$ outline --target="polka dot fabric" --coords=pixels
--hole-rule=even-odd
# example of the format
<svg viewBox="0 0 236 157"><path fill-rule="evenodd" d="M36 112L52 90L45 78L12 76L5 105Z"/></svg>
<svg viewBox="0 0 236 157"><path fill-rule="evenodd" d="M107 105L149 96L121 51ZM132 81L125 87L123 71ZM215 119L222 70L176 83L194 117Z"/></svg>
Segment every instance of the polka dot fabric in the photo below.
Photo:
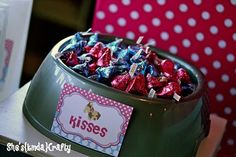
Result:
<svg viewBox="0 0 236 157"><path fill-rule="evenodd" d="M229 157L236 156L236 78L236 16L234 15L236 8L236 0L229 0L225 1L219 0L211 0L207 1L199 0L184 1L166 0L141 0L137 1L125 0L97 0L93 22L93 31L97 31L137 40L139 36L144 36L143 43L148 43L181 57L197 66L207 78L211 103L211 111L227 119L228 121L227 128L221 144L221 149L217 156L224 157Z"/></svg>

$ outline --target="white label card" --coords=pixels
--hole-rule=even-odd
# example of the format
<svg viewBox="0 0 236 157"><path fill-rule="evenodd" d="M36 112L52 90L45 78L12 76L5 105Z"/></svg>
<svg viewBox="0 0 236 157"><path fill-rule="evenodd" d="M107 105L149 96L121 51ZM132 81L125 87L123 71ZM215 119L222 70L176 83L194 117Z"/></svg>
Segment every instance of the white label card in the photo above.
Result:
<svg viewBox="0 0 236 157"><path fill-rule="evenodd" d="M128 125L133 109L132 107L96 94L90 91L85 90L78 87L73 86L69 84L65 84L60 96L56 112L51 131L67 139L82 145L90 148L116 157L119 153Z"/></svg>

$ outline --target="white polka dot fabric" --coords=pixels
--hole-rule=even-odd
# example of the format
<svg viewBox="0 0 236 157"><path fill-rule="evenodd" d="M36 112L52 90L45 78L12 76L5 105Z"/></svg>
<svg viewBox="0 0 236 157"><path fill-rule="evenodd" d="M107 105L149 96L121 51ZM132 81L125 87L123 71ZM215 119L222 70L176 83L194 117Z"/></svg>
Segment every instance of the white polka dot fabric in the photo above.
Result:
<svg viewBox="0 0 236 157"><path fill-rule="evenodd" d="M197 66L206 77L211 101L211 111L227 119L228 121L227 129L221 144L221 149L218 154L222 157L230 157L235 156L236 150L236 74L236 18L235 14L236 8L236 0L230 0L226 1L218 0L211 0L207 1L199 0L180 1L170 0L141 0L137 1L125 0L97 0L93 22L93 31L97 31L131 39L137 40L139 36L144 36L143 43L148 43L181 57Z"/></svg>

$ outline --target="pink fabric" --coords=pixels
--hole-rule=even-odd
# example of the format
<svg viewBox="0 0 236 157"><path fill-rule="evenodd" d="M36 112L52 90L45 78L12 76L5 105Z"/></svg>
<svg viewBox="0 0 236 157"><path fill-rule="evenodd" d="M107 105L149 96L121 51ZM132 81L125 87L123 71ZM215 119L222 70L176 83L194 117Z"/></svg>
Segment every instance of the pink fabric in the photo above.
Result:
<svg viewBox="0 0 236 157"><path fill-rule="evenodd" d="M219 0L210 0L206 1L196 0L191 1L159 0L141 0L137 1L125 0L97 0L94 16L92 30L107 33L122 37L126 37L132 39L137 40L139 36L144 36L143 43L151 43L157 47L175 54L196 65L206 76L210 93L211 107L211 111L227 119L228 121L227 129L221 144L221 149L218 156L223 157L229 157L236 156L236 87L236 18L235 14L236 8L236 0L229 0L225 1Z"/></svg>

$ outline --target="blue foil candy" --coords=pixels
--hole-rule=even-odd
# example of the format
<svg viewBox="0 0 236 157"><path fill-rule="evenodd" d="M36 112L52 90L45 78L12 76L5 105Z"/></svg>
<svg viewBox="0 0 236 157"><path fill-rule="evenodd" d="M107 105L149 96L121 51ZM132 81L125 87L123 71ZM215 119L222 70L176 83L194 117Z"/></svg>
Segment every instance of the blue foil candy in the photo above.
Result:
<svg viewBox="0 0 236 157"><path fill-rule="evenodd" d="M89 69L87 63L86 62L82 64L78 64L71 68L73 69L73 70L87 77L88 75L89 77Z"/></svg>
<svg viewBox="0 0 236 157"><path fill-rule="evenodd" d="M116 56L117 56L116 60L115 65L119 65L126 64L124 65L128 64L129 60L129 54L127 49L124 49L120 51L117 51Z"/></svg>
<svg viewBox="0 0 236 157"><path fill-rule="evenodd" d="M88 43L88 46L94 46L98 41L98 35L96 32L94 35L90 36Z"/></svg>
<svg viewBox="0 0 236 157"><path fill-rule="evenodd" d="M120 44L123 40L124 39L116 39L116 40L107 44L106 43L106 47L110 48L113 53L115 53L117 51Z"/></svg>
<svg viewBox="0 0 236 157"><path fill-rule="evenodd" d="M140 47L141 46L136 45L129 45L128 48L129 55L130 53L132 57L134 55L139 51Z"/></svg>
<svg viewBox="0 0 236 157"><path fill-rule="evenodd" d="M79 41L83 40L83 36L82 38L81 33L82 33L84 32L79 32L74 35L74 39L73 39L75 43Z"/></svg>
<svg viewBox="0 0 236 157"><path fill-rule="evenodd" d="M80 64L85 63L90 63L92 61L92 57L91 54L85 53L87 54L83 54L78 57L77 57L79 61Z"/></svg>
<svg viewBox="0 0 236 157"><path fill-rule="evenodd" d="M146 69L146 74L150 73L152 75L150 76L157 77L160 75L157 70L153 65L148 65Z"/></svg>
<svg viewBox="0 0 236 157"><path fill-rule="evenodd" d="M114 72L114 67L112 66L108 66L110 67L100 67L96 69L97 74L102 78L106 78L107 79L111 77L111 76Z"/></svg>
<svg viewBox="0 0 236 157"><path fill-rule="evenodd" d="M76 49L74 50L77 55L80 55L82 51L83 51L85 46L87 45L87 41L83 40L80 41L76 44L75 45Z"/></svg>
<svg viewBox="0 0 236 157"><path fill-rule="evenodd" d="M124 65L114 66L113 66L115 69L114 73L119 74L123 73L124 72L129 70L130 65L128 64L122 64Z"/></svg>
<svg viewBox="0 0 236 157"><path fill-rule="evenodd" d="M76 43L72 42L65 47L61 52L62 53L72 51L76 51L77 55L78 54L83 50L84 46L88 45L87 44L87 41L82 40Z"/></svg>
<svg viewBox="0 0 236 157"><path fill-rule="evenodd" d="M123 59L127 61L129 60L129 54L127 49L123 49L120 51L119 52L117 56L118 59Z"/></svg>
<svg viewBox="0 0 236 157"><path fill-rule="evenodd" d="M145 75L145 70L146 72L147 65L146 61L142 61L136 64L138 65L138 66L136 70L135 75L137 75L141 73L143 75Z"/></svg>
<svg viewBox="0 0 236 157"><path fill-rule="evenodd" d="M189 94L193 93L194 89L195 91L196 86L193 84L181 84L181 95L184 96L191 95Z"/></svg>
<svg viewBox="0 0 236 157"><path fill-rule="evenodd" d="M87 78L97 81L100 81L101 77L100 75L96 74L94 75L92 75Z"/></svg>
<svg viewBox="0 0 236 157"><path fill-rule="evenodd" d="M104 67L100 67L96 69L96 73L102 78L106 78L107 79L111 78L114 74L120 74L124 72L124 71L128 71L129 67L130 66L124 65L120 65L122 66L114 66Z"/></svg>
<svg viewBox="0 0 236 157"><path fill-rule="evenodd" d="M175 63L174 68L176 70L177 70L182 67L181 66L179 63Z"/></svg>
<svg viewBox="0 0 236 157"><path fill-rule="evenodd" d="M79 33L77 33L73 36L69 42L63 49L61 52L63 53L64 52L75 50L76 46L74 46L78 43L76 42L82 41L83 38L81 37L81 33L77 32Z"/></svg>

